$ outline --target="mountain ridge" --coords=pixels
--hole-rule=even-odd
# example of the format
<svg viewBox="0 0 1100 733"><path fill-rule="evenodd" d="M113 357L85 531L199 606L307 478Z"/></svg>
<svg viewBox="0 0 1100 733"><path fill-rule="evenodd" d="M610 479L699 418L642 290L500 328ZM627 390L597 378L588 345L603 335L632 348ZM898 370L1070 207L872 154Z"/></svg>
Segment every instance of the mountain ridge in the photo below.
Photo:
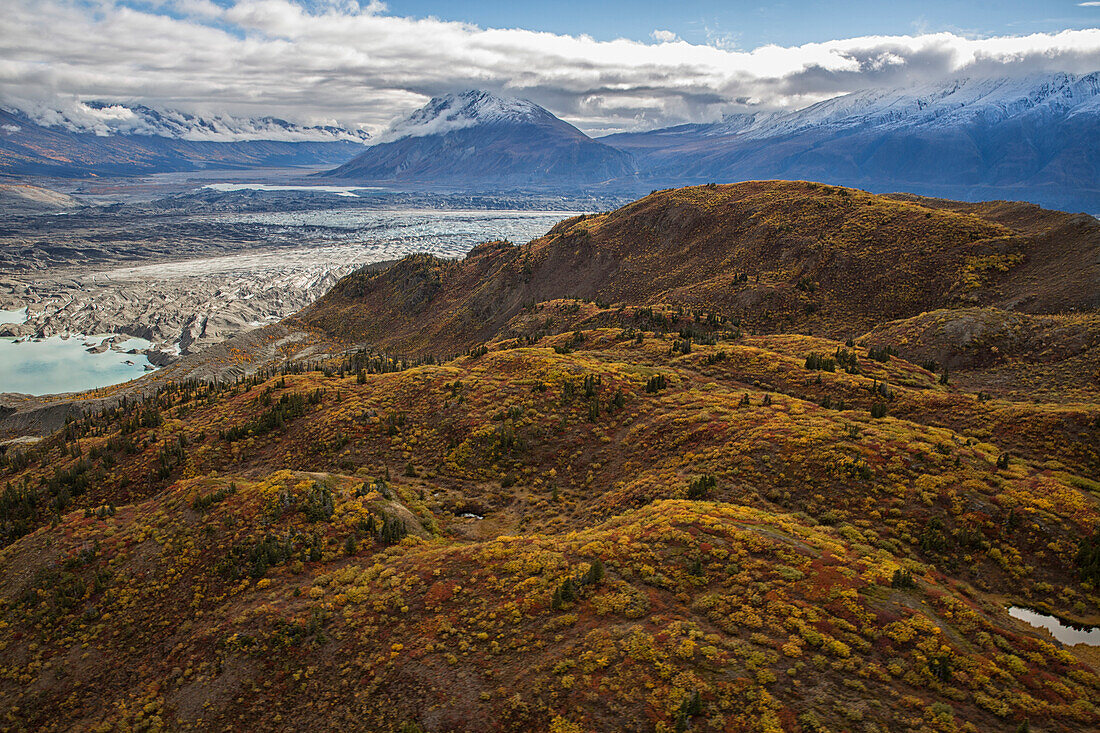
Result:
<svg viewBox="0 0 1100 733"><path fill-rule="evenodd" d="M699 309L767 331L812 329L843 341L877 324L952 305L983 305L1038 313L1095 310L1100 304L1100 221L1014 203L969 204L909 196L890 197L807 182L762 181L656 192L611 213L570 218L530 244L491 243L476 247L459 263L426 256L404 260L383 272L348 276L325 297L290 320L354 341L370 339L401 353L457 353L488 337L528 304L564 297L649 306L661 304Z"/></svg>
<svg viewBox="0 0 1100 733"><path fill-rule="evenodd" d="M797 131L801 128L820 125L851 126L870 123L884 126L933 125L941 123L1013 117L1022 113L1041 111L1072 114L1093 113L1100 104L1100 71L1080 76L1062 73L1020 79L963 77L944 82L880 90L859 91L822 101L796 111L752 115L750 120L736 114L715 125L713 131L771 137Z"/></svg>
<svg viewBox="0 0 1100 733"><path fill-rule="evenodd" d="M363 149L366 134L332 127L303 127L272 117L245 120L223 116L207 118L171 111L160 111L145 107L104 106L100 109L114 110L114 118L83 120L61 113L40 113L36 116L0 105L0 172L9 175L49 175L67 177L114 175L125 176L159 172L200 170L206 168L238 169L285 165L333 165L345 161Z"/></svg>
<svg viewBox="0 0 1100 733"><path fill-rule="evenodd" d="M130 175L146 171L290 164L338 165L317 177L411 190L459 190L475 186L496 191L587 189L633 197L653 188L760 179L816 180L883 193L901 191L960 200L1025 200L1060 209L1100 212L1100 153L1094 143L1100 135L1100 72L1079 75L1056 73L1027 77L962 78L895 89L857 91L793 111L734 112L720 121L592 138L534 103L477 90L438 96L361 147L365 133L328 127L299 127L274 117L242 122L223 116L203 118L131 105L84 104L78 112L52 115L62 127L42 128L26 117L0 113L0 169L14 174L49 173L60 175L111 174ZM202 139L188 140L142 135L95 135L112 129L158 132ZM210 137L252 137L265 130L282 141L245 140L216 146ZM25 126L34 133L21 145L18 132ZM307 141L311 137L336 141L329 143Z"/></svg>
<svg viewBox="0 0 1100 733"><path fill-rule="evenodd" d="M105 137L115 135L141 135L163 137L199 142L241 142L247 140L261 140L291 142L330 142L343 141L364 143L371 138L366 131L333 125L302 125L272 116L242 117L225 114L202 115L169 108L155 108L142 104L95 101L87 101L64 107L51 108L38 105L0 104L0 109L15 117L20 116L37 125L67 130L76 133L90 133Z"/></svg>

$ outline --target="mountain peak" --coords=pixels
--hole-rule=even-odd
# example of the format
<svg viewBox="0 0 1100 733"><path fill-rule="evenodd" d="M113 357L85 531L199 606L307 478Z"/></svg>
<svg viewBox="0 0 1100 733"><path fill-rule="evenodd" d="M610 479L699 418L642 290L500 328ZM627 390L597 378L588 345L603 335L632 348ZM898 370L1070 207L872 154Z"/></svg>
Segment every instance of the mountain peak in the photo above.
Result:
<svg viewBox="0 0 1100 733"><path fill-rule="evenodd" d="M380 142L389 142L405 138L441 134L473 126L487 124L551 124L560 121L544 108L526 99L501 96L482 90L472 89L457 93L452 93L432 98L426 105L392 126L380 137Z"/></svg>
<svg viewBox="0 0 1100 733"><path fill-rule="evenodd" d="M589 138L581 131L529 100L499 96L479 89L438 96L392 127L361 155L325 175L337 179L380 182L395 182L465 187L476 181L479 186L492 185L509 188L596 184L634 175L633 156Z"/></svg>
<svg viewBox="0 0 1100 733"><path fill-rule="evenodd" d="M463 114L485 121L500 119L535 119L549 114L545 109L526 99L496 95L483 90L471 89L455 95L448 95L439 99L445 99L452 102L452 108L456 108Z"/></svg>

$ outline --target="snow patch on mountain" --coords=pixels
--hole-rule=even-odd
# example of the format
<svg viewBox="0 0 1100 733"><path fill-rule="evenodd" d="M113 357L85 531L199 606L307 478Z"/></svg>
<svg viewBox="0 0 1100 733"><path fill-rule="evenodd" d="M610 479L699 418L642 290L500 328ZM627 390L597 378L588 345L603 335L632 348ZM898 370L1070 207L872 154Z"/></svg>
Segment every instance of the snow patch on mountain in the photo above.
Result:
<svg viewBox="0 0 1100 733"><path fill-rule="evenodd" d="M976 123L991 124L1020 115L1043 114L1062 116L1100 111L1100 71L1080 76L1063 73L1023 78L965 78L893 89L860 91L826 100L796 111L744 113L730 115L705 130L705 136L743 135L749 138L761 138L794 134L810 129L872 127L884 129L911 127L947 127Z"/></svg>
<svg viewBox="0 0 1100 733"><path fill-rule="evenodd" d="M225 114L202 116L171 109L156 109L142 105L75 101L62 107L48 107L37 104L7 103L0 107L21 114L34 123L47 127L59 128L78 133L89 133L104 137L119 135L143 135L202 142L237 142L255 140L290 142L335 142L342 141L365 143L370 138L366 131L333 125L301 125L271 116L256 118L235 117Z"/></svg>
<svg viewBox="0 0 1100 733"><path fill-rule="evenodd" d="M508 124L533 124L553 122L557 119L543 108L525 99L502 97L480 90L470 90L459 94L450 94L433 98L423 107L393 125L380 135L377 142L384 143L407 138L439 135L479 125Z"/></svg>

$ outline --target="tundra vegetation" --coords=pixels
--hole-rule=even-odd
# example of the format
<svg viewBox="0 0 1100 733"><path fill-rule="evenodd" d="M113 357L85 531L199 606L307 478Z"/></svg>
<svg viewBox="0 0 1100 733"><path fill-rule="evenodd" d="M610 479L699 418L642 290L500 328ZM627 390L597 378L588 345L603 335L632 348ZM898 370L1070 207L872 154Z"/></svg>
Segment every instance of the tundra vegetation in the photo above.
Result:
<svg viewBox="0 0 1100 733"><path fill-rule="evenodd" d="M1089 730L1100 726L1098 658L1008 617L1006 603L1026 605L1085 623L1100 620L1100 405L1072 384L1063 399L1029 400L965 389L974 372L909 361L903 343L748 330L729 316L675 303L636 306L559 298L525 306L494 336L449 357L363 352L270 368L233 381L161 383L154 393L85 414L38 444L0 457L0 716L9 730L287 729L448 730L883 731ZM999 259L965 275L979 278L1013 262Z"/></svg>

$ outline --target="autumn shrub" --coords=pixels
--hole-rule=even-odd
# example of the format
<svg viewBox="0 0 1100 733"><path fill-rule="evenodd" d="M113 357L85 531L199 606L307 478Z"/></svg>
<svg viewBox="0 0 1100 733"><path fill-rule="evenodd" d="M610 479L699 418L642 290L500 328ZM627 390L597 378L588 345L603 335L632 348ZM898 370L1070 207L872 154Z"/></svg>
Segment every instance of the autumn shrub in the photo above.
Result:
<svg viewBox="0 0 1100 733"><path fill-rule="evenodd" d="M816 353L812 353L805 359L805 369L815 371L836 372L836 361L832 358L822 356Z"/></svg>

